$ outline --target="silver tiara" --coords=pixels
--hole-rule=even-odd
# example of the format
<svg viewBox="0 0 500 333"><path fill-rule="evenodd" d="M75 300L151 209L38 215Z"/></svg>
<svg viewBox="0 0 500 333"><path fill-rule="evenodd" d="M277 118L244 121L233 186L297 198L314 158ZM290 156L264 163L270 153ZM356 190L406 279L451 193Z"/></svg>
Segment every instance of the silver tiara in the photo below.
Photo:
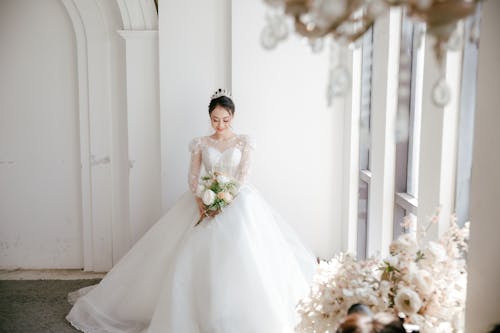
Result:
<svg viewBox="0 0 500 333"><path fill-rule="evenodd" d="M213 95L211 96L211 100L224 96L230 98L232 98L232 96L230 92L228 90L219 88L219 89L215 91Z"/></svg>

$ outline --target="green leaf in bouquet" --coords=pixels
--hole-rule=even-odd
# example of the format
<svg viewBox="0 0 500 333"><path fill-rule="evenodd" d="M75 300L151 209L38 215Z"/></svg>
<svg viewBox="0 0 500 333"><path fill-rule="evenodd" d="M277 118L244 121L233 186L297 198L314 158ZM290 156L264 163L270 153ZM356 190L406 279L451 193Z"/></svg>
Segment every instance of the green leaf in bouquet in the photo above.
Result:
<svg viewBox="0 0 500 333"><path fill-rule="evenodd" d="M221 186L220 188L220 184L216 183L214 183L211 187L210 189L216 193L218 193L222 191Z"/></svg>
<svg viewBox="0 0 500 333"><path fill-rule="evenodd" d="M422 250L418 250L416 254L416 258L415 261L418 262L426 257L425 256L425 255Z"/></svg>

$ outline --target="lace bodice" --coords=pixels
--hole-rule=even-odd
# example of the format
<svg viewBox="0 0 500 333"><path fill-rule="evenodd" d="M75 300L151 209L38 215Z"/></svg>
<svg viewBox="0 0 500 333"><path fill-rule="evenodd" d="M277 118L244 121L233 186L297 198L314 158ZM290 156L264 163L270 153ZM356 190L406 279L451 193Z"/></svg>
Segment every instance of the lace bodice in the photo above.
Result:
<svg viewBox="0 0 500 333"><path fill-rule="evenodd" d="M188 180L190 190L196 194L198 190L198 183L203 170L206 173L212 171L218 171L236 179L242 184L246 182L249 171L251 158L251 152L255 147L253 141L246 135L236 135L231 138L226 140L217 140L207 136L193 138L189 145L189 149L191 153L191 157Z"/></svg>

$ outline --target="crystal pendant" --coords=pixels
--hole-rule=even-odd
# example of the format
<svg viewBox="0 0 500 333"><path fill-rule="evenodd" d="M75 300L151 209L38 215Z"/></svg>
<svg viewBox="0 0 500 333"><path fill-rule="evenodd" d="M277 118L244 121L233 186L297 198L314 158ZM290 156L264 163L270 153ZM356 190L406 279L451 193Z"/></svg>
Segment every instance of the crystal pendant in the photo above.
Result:
<svg viewBox="0 0 500 333"><path fill-rule="evenodd" d="M278 15L274 15L276 16L268 17L269 27L270 25L271 29L275 37L276 38L280 41L286 39L288 35L288 28L285 17Z"/></svg>
<svg viewBox="0 0 500 333"><path fill-rule="evenodd" d="M459 51L462 47L462 38L458 29L455 29L453 33L451 35L449 39L446 44L447 49L451 51Z"/></svg>
<svg viewBox="0 0 500 333"><path fill-rule="evenodd" d="M263 29L260 36L260 40L261 44L264 49L271 50L275 48L277 46L278 42L278 38L274 35L272 27L268 25L263 28Z"/></svg>
<svg viewBox="0 0 500 333"><path fill-rule="evenodd" d="M441 77L435 84L432 89L432 99L434 104L439 107L444 107L449 103L451 95L449 86L446 81L444 77Z"/></svg>
<svg viewBox="0 0 500 333"><path fill-rule="evenodd" d="M271 15L269 13L266 17L267 23L263 29L260 36L260 40L261 44L264 49L271 50L275 48L280 41L286 39L288 35L288 28L287 23L285 17L279 14Z"/></svg>
<svg viewBox="0 0 500 333"><path fill-rule="evenodd" d="M341 65L332 69L330 73L330 77L328 89L328 95L330 100L333 97L343 96L348 91L350 83L350 75L348 69Z"/></svg>
<svg viewBox="0 0 500 333"><path fill-rule="evenodd" d="M324 46L323 39L321 38L315 38L311 39L312 38L308 39L308 43L313 53L321 53L323 50Z"/></svg>
<svg viewBox="0 0 500 333"><path fill-rule="evenodd" d="M284 6L285 2L284 0L265 0L263 1L269 5L269 6L274 7L280 7Z"/></svg>

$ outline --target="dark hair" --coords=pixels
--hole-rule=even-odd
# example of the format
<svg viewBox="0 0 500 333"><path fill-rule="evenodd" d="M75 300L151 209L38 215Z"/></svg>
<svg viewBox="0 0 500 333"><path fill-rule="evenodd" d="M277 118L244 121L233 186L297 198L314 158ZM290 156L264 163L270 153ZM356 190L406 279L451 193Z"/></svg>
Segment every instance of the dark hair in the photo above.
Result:
<svg viewBox="0 0 500 333"><path fill-rule="evenodd" d="M500 324L496 324L491 330L491 331L488 332L490 333L500 333Z"/></svg>
<svg viewBox="0 0 500 333"><path fill-rule="evenodd" d="M347 314L358 313L365 314L371 316L372 314L372 313L369 307L363 304L359 303L355 303L348 309Z"/></svg>
<svg viewBox="0 0 500 333"><path fill-rule="evenodd" d="M234 115L235 111L235 106L231 98L225 96L221 96L219 97L211 100L209 106L209 114L211 114L214 109L218 106L222 107L231 113L231 115Z"/></svg>
<svg viewBox="0 0 500 333"><path fill-rule="evenodd" d="M337 333L406 333L401 320L393 314L384 312L380 312L373 316L369 316L361 313L354 313L347 316L337 330Z"/></svg>

